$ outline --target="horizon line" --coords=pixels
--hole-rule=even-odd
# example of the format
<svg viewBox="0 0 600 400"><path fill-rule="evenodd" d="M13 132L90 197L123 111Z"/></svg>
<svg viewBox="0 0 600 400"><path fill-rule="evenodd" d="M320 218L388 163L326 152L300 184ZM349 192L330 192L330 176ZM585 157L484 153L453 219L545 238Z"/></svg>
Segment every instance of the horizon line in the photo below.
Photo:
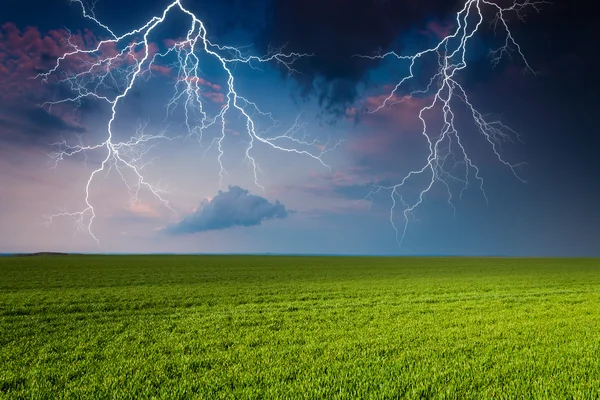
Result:
<svg viewBox="0 0 600 400"><path fill-rule="evenodd" d="M62 256L74 255L97 256L196 256L279 256L302 257L396 257L400 258L421 257L425 258L430 257L477 258L599 258L599 256L561 256L539 255L476 255L444 254L396 254L386 253L376 254L360 253L356 254L344 253L294 253L260 252L253 253L241 252L219 253L197 252L150 252L146 253L112 252L97 253L95 252L58 252L42 251L40 252L0 252L0 256Z"/></svg>

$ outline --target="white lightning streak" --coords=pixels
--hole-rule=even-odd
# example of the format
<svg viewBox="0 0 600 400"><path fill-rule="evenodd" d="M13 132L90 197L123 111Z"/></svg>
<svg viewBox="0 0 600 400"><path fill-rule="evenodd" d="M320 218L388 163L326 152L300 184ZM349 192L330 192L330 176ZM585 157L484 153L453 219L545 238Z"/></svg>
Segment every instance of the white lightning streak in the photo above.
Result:
<svg viewBox="0 0 600 400"><path fill-rule="evenodd" d="M153 135L144 133L143 126L128 141L116 141L114 133L114 124L119 106L128 95L137 82L150 77L158 59L174 55L178 61L171 66L178 70L178 78L175 84L175 93L166 107L167 119L179 103L183 103L188 137L197 137L200 141L205 130L213 125L221 127L220 134L212 140L211 145L217 144L221 180L226 172L222 162L223 150L221 145L226 135L226 117L231 110L237 110L245 120L249 143L244 156L252 165L255 184L262 188L258 182L259 165L252 154L253 146L258 142L280 151L308 156L328 167L321 157L328 151L336 147L339 142L330 147L325 144L295 136L301 126L297 120L295 125L283 134L272 136L265 135L278 124L269 113L262 112L257 105L237 92L233 67L242 63L254 68L261 63L276 62L286 67L290 74L296 72L293 67L295 60L312 54L284 53L279 48L262 57L245 54L241 48L219 45L208 39L205 24L181 4L180 0L175 0L166 7L160 16L155 16L139 28L119 36L96 18L92 7L88 11L82 0L70 0L81 5L83 16L107 31L111 38L99 42L91 49L78 48L69 36L68 41L73 50L59 57L51 70L36 76L46 82L51 77L61 74L58 83L67 84L73 93L72 97L42 104L49 107L62 103L78 103L85 97L102 101L110 105L111 115L107 125L107 135L103 142L90 145L79 144L71 145L66 140L53 144L59 149L50 155L55 165L65 158L77 155L84 155L93 150L104 150L106 154L101 163L90 175L85 186L85 208L79 211L58 213L47 217L50 224L56 217L67 217L73 219L78 229L87 231L99 246L99 240L93 233L92 226L96 215L90 193L95 178L102 173L107 174L116 169L129 191L133 202L137 201L140 190L146 189L166 206L170 208L168 200L163 197L165 191L150 183L143 175L143 168L149 163L141 161L151 148L162 140L174 140L163 132ZM210 116L206 111L204 105L202 72L200 68L202 57L211 58L219 63L227 79L226 101L216 116ZM191 21L185 38L173 42L165 51L153 53L149 35L163 23L172 10L178 10L187 16ZM265 132L259 132L254 119L257 115L270 118L274 125ZM125 175L126 170L133 173L133 184ZM69 68L69 62L73 62L78 66ZM109 56L106 49L113 49Z"/></svg>
<svg viewBox="0 0 600 400"><path fill-rule="evenodd" d="M476 127L490 145L497 159L511 170L518 179L525 182L517 173L516 169L520 164L513 164L505 160L500 153L501 144L519 135L499 120L489 120L476 109L469 99L465 90L457 80L457 73L467 68L466 56L468 43L480 29L485 20L484 11L493 11L493 17L490 21L496 35L499 27L504 30L505 38L503 46L489 53L493 66L497 66L503 57L510 57L512 52L517 54L524 64L525 72L535 73L509 29L508 16L513 15L523 21L527 10L540 11L540 7L549 2L541 0L515 0L508 8L489 0L466 0L464 6L456 15L456 26L453 32L441 40L433 47L410 56L390 52L373 56L357 55L364 58L377 59L393 57L408 63L408 74L399 81L391 92L377 108L367 112L372 113L417 95L432 95L432 100L419 111L419 118L422 124L422 134L428 143L429 153L425 164L419 169L411 171L398 183L390 186L374 185L374 189L367 195L366 199L372 199L374 195L389 190L392 202L389 219L396 234L396 241L400 247L406 235L409 218L436 182L446 186L448 193L448 202L455 213L449 181L454 181L462 185L460 196L469 185L469 171L473 172L487 203L480 170L468 155L455 126L455 112L452 106L454 99L462 102L472 118ZM437 56L439 66L424 89L412 91L401 97L397 93L407 92L405 87L415 76L415 65L427 55ZM410 179L428 173L431 177L414 202L407 202L401 191ZM433 110L436 106L442 109L443 125L440 131L434 134L429 131L424 113ZM403 207L404 225L402 229L398 228L394 220L395 211L399 201ZM454 170L458 165L463 165L464 176L455 176ZM457 150L461 160L457 163L453 149ZM448 161L454 161L451 168L445 167Z"/></svg>

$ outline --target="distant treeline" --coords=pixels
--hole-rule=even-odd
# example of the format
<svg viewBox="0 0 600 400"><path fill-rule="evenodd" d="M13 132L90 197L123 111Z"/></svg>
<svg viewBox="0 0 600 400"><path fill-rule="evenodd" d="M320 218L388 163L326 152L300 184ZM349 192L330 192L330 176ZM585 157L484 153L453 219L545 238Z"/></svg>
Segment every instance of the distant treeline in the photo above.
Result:
<svg viewBox="0 0 600 400"><path fill-rule="evenodd" d="M38 252L34 253L29 253L13 254L13 256L60 256L73 255L73 253L50 252L49 252Z"/></svg>

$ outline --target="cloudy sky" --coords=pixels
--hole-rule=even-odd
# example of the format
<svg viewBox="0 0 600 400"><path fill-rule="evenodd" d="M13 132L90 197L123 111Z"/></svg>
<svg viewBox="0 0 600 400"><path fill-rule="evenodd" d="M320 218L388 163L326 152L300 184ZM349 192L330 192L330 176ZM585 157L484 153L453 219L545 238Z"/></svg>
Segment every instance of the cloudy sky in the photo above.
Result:
<svg viewBox="0 0 600 400"><path fill-rule="evenodd" d="M508 37L497 8L512 7L512 0L182 0L165 14L169 1L124 2L101 0L84 12L80 3L64 0L7 1L0 17L0 252L73 251L73 252L244 252L244 253L451 254L454 255L600 256L600 133L597 122L599 80L595 78L595 61L599 58L591 6L578 1L557 1L501 14L527 60L523 60L510 40L508 52L489 52L503 48ZM434 47L450 35L439 51L426 53L413 63L399 57L363 58L391 52L404 58ZM423 170L398 186L411 171ZM278 53L306 55L271 57Z"/></svg>

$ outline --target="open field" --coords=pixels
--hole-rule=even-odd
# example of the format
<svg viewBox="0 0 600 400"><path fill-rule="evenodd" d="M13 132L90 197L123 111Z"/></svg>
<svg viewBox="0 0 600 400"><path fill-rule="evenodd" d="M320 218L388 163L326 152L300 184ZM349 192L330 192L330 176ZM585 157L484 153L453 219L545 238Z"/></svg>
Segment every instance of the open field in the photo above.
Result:
<svg viewBox="0 0 600 400"><path fill-rule="evenodd" d="M600 398L600 259L408 258L233 256L41 256L0 258L0 398L52 398L93 397L116 398L310 398L347 399L370 398Z"/></svg>

